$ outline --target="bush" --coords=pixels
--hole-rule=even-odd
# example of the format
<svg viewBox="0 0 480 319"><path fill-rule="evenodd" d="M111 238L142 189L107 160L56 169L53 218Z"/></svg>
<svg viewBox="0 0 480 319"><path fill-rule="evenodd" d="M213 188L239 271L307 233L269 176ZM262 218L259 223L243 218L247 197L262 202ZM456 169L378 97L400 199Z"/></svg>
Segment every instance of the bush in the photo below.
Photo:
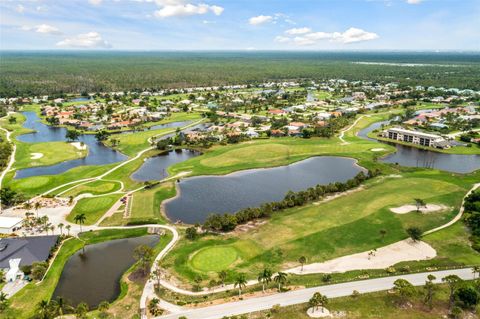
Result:
<svg viewBox="0 0 480 319"><path fill-rule="evenodd" d="M46 262L35 262L37 263L33 263L31 267L31 275L33 279L37 280L41 280L47 271L48 265Z"/></svg>

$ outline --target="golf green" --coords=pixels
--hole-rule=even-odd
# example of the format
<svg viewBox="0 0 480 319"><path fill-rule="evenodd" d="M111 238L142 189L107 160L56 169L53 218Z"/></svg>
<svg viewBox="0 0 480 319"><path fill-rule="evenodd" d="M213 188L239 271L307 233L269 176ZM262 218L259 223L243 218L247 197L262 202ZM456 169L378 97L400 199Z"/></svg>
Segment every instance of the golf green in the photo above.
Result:
<svg viewBox="0 0 480 319"><path fill-rule="evenodd" d="M236 261L238 257L237 250L230 246L215 246L213 247L208 247L199 251L193 255L191 259L191 263L192 267L200 271L208 272L211 271L219 271L227 269L230 265Z"/></svg>

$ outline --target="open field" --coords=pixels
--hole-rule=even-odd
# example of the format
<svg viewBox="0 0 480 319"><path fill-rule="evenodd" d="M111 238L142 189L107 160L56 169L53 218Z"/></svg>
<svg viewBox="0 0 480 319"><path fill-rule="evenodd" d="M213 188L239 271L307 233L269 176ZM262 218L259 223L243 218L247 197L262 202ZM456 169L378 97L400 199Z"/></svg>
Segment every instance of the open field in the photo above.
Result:
<svg viewBox="0 0 480 319"><path fill-rule="evenodd" d="M7 310L6 317L23 319L24 318L30 318L34 314L35 308L40 301L45 300L49 300L52 296L61 274L64 266L70 256L83 247L83 245L92 244L114 239L143 236L147 234L146 228L135 228L137 229L114 230L103 230L81 234L81 240L74 238L70 239L63 244L52 266L46 275L44 280L38 285L33 282L30 283L15 295L11 299L11 308Z"/></svg>
<svg viewBox="0 0 480 319"><path fill-rule="evenodd" d="M120 194L112 194L114 195L99 196L101 197L84 198L79 200L71 212L67 217L67 221L74 223L74 217L78 214L85 214L86 218L85 225L90 225L95 224L100 217L103 216L114 203L124 195Z"/></svg>
<svg viewBox="0 0 480 319"><path fill-rule="evenodd" d="M264 267L268 266L275 270L297 266L299 257L306 256L309 263L325 261L333 258L376 248L407 238L405 229L414 226L424 231L446 223L455 215L465 193L479 175L462 178L438 172L404 173L403 178L392 177L388 178L380 177L367 183L364 189L324 203L289 209L275 214L267 223L245 233L216 236L207 236L197 241L180 243L166 259L165 266L172 266L175 272L182 277L190 280L200 274L204 279L215 277L215 269L199 268L199 264L216 264L212 254L201 254L195 258L195 254L207 247L232 247L239 257L227 267L232 278L234 272L241 271L253 276ZM411 214L399 215L391 212L390 208L413 202L413 198L422 198L428 203L444 204L455 209L432 214ZM387 230L383 239L380 230ZM202 261L202 255L209 256ZM224 260L218 260L218 264L222 264Z"/></svg>

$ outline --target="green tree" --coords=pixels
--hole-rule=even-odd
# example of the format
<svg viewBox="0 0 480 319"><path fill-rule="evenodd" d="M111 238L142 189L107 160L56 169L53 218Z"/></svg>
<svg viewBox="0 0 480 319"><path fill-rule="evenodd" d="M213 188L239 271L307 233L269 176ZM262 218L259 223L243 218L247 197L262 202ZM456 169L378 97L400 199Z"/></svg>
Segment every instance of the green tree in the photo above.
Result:
<svg viewBox="0 0 480 319"><path fill-rule="evenodd" d="M410 238L415 242L419 241L421 239L422 235L422 231L417 227L408 227L406 231Z"/></svg>
<svg viewBox="0 0 480 319"><path fill-rule="evenodd" d="M426 202L424 200L419 198L416 198L414 199L417 211L418 212L420 212L420 208L422 207L426 207Z"/></svg>
<svg viewBox="0 0 480 319"><path fill-rule="evenodd" d="M197 228L193 226L192 227L188 227L185 232L186 239L193 240L197 239L198 235Z"/></svg>
<svg viewBox="0 0 480 319"><path fill-rule="evenodd" d="M68 141L74 141L79 139L80 133L76 130L67 130L65 137Z"/></svg>
<svg viewBox="0 0 480 319"><path fill-rule="evenodd" d="M398 279L394 282L394 286L393 290L397 293L399 303L404 304L408 301L410 297L411 297L415 294L415 290L413 285L411 283L404 279Z"/></svg>
<svg viewBox="0 0 480 319"><path fill-rule="evenodd" d="M429 308L431 311L433 308L433 300L436 289L436 287L433 282L436 278L436 277L430 274L429 276L428 274L428 279L425 284L424 289L425 293L424 302Z"/></svg>
<svg viewBox="0 0 480 319"><path fill-rule="evenodd" d="M149 302L148 307L148 309L151 315L154 316L158 316L162 314L163 312L159 307L160 300L158 298L154 298Z"/></svg>
<svg viewBox="0 0 480 319"><path fill-rule="evenodd" d="M466 309L472 309L479 303L480 297L480 296L476 289L472 286L468 285L469 286L463 286L459 288L455 291L455 298L462 307Z"/></svg>
<svg viewBox="0 0 480 319"><path fill-rule="evenodd" d="M242 291L243 290L241 289L246 287L247 282L245 274L241 273L240 273L235 280L234 284L234 288L236 288L238 287L239 292L239 296L241 296Z"/></svg>
<svg viewBox="0 0 480 319"><path fill-rule="evenodd" d="M51 314L51 310L49 306L49 302L46 300L42 300L37 304L36 308L35 313L36 318L41 319L49 319L53 318L53 315Z"/></svg>
<svg viewBox="0 0 480 319"><path fill-rule="evenodd" d="M36 216L38 219L38 211L42 206L40 202L38 200L36 203L35 201L34 208L36 212Z"/></svg>
<svg viewBox="0 0 480 319"><path fill-rule="evenodd" d="M83 302L79 304L78 304L76 308L75 313L76 318L81 319L85 319L87 318L87 314L89 310L89 308L87 304Z"/></svg>
<svg viewBox="0 0 480 319"><path fill-rule="evenodd" d="M102 131L98 131L95 135L95 136L98 142L99 141L104 141L108 139L108 135L110 135L104 130L100 130Z"/></svg>
<svg viewBox="0 0 480 319"><path fill-rule="evenodd" d="M9 305L9 299L8 301L7 296L4 292L0 292L0 313L2 313L6 310L8 309Z"/></svg>
<svg viewBox="0 0 480 319"><path fill-rule="evenodd" d="M153 260L154 254L153 248L146 245L141 245L137 247L136 247L134 251L134 257L138 262L140 268L145 275L148 272L151 261Z"/></svg>
<svg viewBox="0 0 480 319"><path fill-rule="evenodd" d="M456 275L448 275L441 280L449 285L449 309L452 309L454 305L455 299L455 291L459 285L462 281L461 278Z"/></svg>
<svg viewBox="0 0 480 319"><path fill-rule="evenodd" d="M287 274L283 272L279 272L275 275L274 280L278 285L278 291L281 291L281 287L286 283L287 279Z"/></svg>
<svg viewBox="0 0 480 319"><path fill-rule="evenodd" d="M259 273L258 278L258 282L262 284L262 288L263 294L265 291L265 286L272 281L272 273L270 269L266 268L264 268L262 272Z"/></svg>
<svg viewBox="0 0 480 319"><path fill-rule="evenodd" d="M105 301L103 301L98 305L99 317L103 319L108 317L108 311L110 306L109 302Z"/></svg>

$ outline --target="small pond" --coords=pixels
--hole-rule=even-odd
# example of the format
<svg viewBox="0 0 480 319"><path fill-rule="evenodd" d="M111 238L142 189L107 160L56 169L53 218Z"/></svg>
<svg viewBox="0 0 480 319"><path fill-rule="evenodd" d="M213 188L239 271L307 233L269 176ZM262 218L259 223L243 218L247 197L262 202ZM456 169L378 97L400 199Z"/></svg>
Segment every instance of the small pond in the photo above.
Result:
<svg viewBox="0 0 480 319"><path fill-rule="evenodd" d="M114 240L86 246L84 256L81 249L70 257L65 266L53 295L54 297L61 296L73 305L77 305L82 302L86 302L90 308L96 307L100 302L105 301L111 302L116 299L120 292L120 280L125 271L135 263L133 256L133 252L135 248L141 245L147 245L152 247L158 242L159 237L155 235L149 235L140 237Z"/></svg>
<svg viewBox="0 0 480 319"><path fill-rule="evenodd" d="M200 155L201 153L196 151L184 149L176 149L178 150L169 151L147 159L145 161L139 169L132 174L132 179L138 181L146 181L161 180L168 177L167 168L172 165L189 159Z"/></svg>
<svg viewBox="0 0 480 319"><path fill-rule="evenodd" d="M449 154L431 151L393 143L382 142L395 146L397 150L396 152L381 159L382 162L391 163L397 163L402 166L432 168L458 173L469 173L474 171L480 169L480 155L469 155ZM375 139L368 137L369 133L377 129L380 129L382 125L387 125L389 121L383 121L374 123L368 127L358 132L359 137L372 141L376 141Z"/></svg>
<svg viewBox="0 0 480 319"><path fill-rule="evenodd" d="M324 156L310 158L290 165L272 168L247 170L223 176L202 176L188 178L179 182L178 187L180 195L166 202L164 208L167 215L173 222L180 220L186 223L202 223L210 213L231 213L249 207L258 207L263 203L282 200L289 190L298 191L320 184L327 184L333 182L343 182L353 177L364 169L356 165L355 159L338 157Z"/></svg>

